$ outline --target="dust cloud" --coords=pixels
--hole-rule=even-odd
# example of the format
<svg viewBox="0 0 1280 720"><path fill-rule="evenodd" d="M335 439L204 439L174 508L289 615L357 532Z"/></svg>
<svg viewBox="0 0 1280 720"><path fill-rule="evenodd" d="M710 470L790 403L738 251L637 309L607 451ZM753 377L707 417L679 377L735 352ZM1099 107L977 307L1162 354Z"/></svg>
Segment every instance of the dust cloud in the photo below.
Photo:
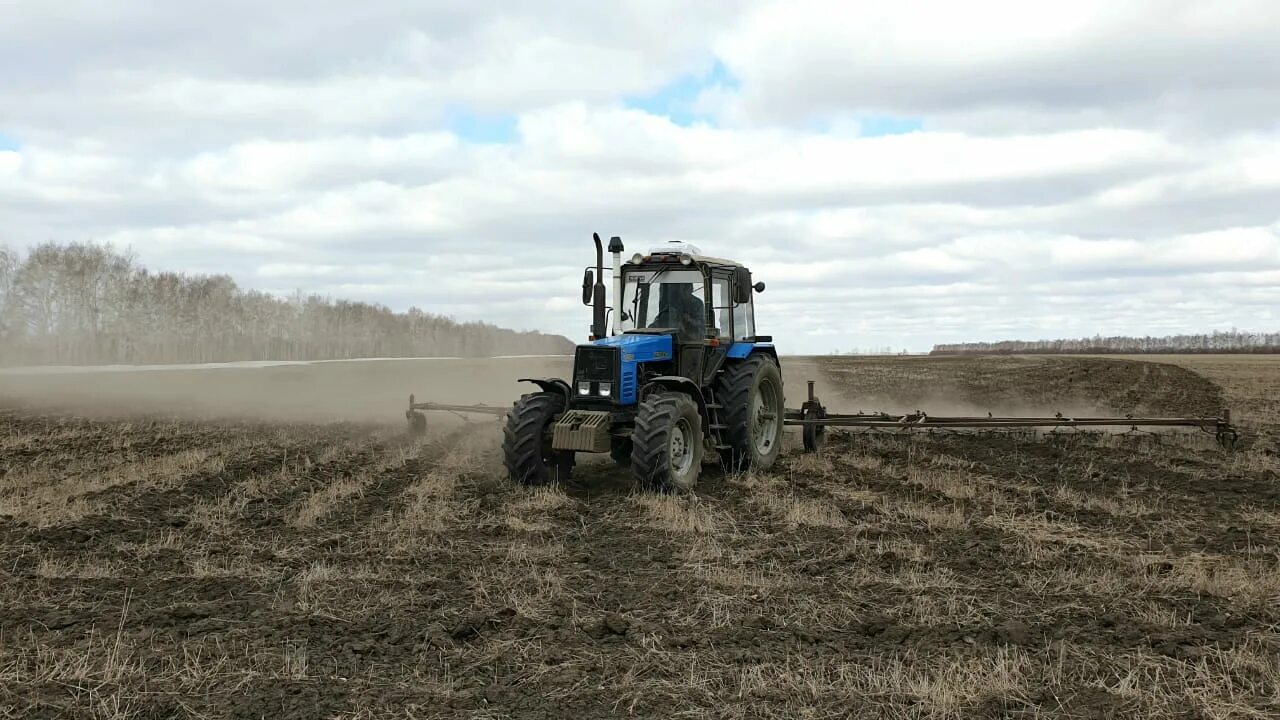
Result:
<svg viewBox="0 0 1280 720"><path fill-rule="evenodd" d="M933 416L984 417L988 415L1052 417L1059 412L1068 417L1107 416L1116 414L1117 410L1096 398L1074 396L1059 396L1051 403L1026 399L1025 395L1034 395L1030 388L1019 391L1017 378L1009 378L998 398L995 393L980 392L959 382L959 373L953 378L939 378L937 372L920 367L913 373L913 359L876 358L860 362L868 369L897 368L891 380L881 376L867 382L854 381L842 372L832 372L836 367L830 358L801 357L783 359L784 383L787 389L788 407L798 408L807 396L807 381L815 380L815 393L830 413L873 413L906 414L921 411ZM964 364L971 368L978 362L970 357Z"/></svg>
<svg viewBox="0 0 1280 720"><path fill-rule="evenodd" d="M0 370L0 404L94 416L162 415L195 418L227 418L297 422L354 422L401 423L410 393L420 401L467 405L482 404L503 408L536 387L518 380L527 377L569 377L573 360L568 355L477 359L391 359L279 363L238 363L160 367L42 368ZM940 374L906 361L890 359L853 368L839 368L826 358L784 357L782 363L787 407L798 408L807 396L807 381L816 381L816 392L830 412L910 412L921 409L932 415L1065 415L1078 416L1115 414L1095 393L1092 397L1055 394L1053 405L1021 399L1036 396L1031 387L1020 393L1012 382L997 392L987 385L980 389L947 382L952 371L974 366L971 361ZM431 422L438 427L461 421L447 414L433 413ZM888 367L892 372L873 380L866 376Z"/></svg>
<svg viewBox="0 0 1280 720"><path fill-rule="evenodd" d="M39 369L0 372L0 403L95 416L161 415L200 418L226 418L304 422L402 422L410 393L420 399L452 404L485 404L504 408L535 386L518 382L523 377L568 376L572 361L568 356L479 359L398 359L280 364L183 366L163 369L130 368L95 371L89 367L66 373Z"/></svg>
<svg viewBox="0 0 1280 720"><path fill-rule="evenodd" d="M352 361L249 363L162 366L44 367L0 370L0 403L105 416L159 414L198 418L221 417L287 421L314 421L401 422L411 392L419 401L507 407L523 393L537 389L532 385L519 382L519 378L569 377L573 368L571 356L479 359L387 359ZM806 380L818 380L818 394L829 405L843 396L826 380L816 360L783 358L787 407L798 408L807 395ZM433 422L448 422L449 415L434 413Z"/></svg>

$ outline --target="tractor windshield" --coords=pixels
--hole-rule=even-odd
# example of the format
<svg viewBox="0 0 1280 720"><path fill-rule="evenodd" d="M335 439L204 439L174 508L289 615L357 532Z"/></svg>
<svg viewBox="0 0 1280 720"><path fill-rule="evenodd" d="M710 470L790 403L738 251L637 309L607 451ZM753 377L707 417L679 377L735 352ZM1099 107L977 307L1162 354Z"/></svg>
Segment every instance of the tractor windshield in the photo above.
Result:
<svg viewBox="0 0 1280 720"><path fill-rule="evenodd" d="M667 270L632 271L625 275L620 322L621 331L655 328L674 329L689 340L705 338L705 282L703 274L696 270Z"/></svg>

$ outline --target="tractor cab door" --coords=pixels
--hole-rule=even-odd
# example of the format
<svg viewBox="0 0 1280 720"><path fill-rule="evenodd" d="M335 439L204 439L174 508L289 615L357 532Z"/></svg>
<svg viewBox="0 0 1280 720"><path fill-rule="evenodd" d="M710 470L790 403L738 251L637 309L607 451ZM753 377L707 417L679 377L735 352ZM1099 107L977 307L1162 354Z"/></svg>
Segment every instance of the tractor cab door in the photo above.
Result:
<svg viewBox="0 0 1280 720"><path fill-rule="evenodd" d="M698 284L694 291L687 293L681 287L679 296L684 299L679 307L683 323L677 334L676 339L678 347L678 374L702 385L710 353L715 352L710 339L718 334L714 326L715 283L708 284L705 280ZM688 299L692 296L697 300L692 302Z"/></svg>
<svg viewBox="0 0 1280 720"><path fill-rule="evenodd" d="M713 272L711 292L713 314L712 319L713 336L717 337L722 345L729 345L737 342L750 341L756 337L754 317L753 296L750 287L750 274L742 268L718 268Z"/></svg>
<svg viewBox="0 0 1280 720"><path fill-rule="evenodd" d="M727 267L714 269L711 276L709 326L708 336L718 338L718 347L709 348L703 372L704 383L710 384L726 359L730 347L736 343L753 342L756 338L753 301L754 296L750 291L750 274L742 268ZM742 293L744 286L748 290Z"/></svg>
<svg viewBox="0 0 1280 720"><path fill-rule="evenodd" d="M728 269L714 268L711 274L711 284L709 290L708 337L717 339L715 344L704 348L704 360L700 369L701 375L690 375L695 379L701 378L703 385L710 385L727 357L728 351L735 338L733 291L733 275Z"/></svg>

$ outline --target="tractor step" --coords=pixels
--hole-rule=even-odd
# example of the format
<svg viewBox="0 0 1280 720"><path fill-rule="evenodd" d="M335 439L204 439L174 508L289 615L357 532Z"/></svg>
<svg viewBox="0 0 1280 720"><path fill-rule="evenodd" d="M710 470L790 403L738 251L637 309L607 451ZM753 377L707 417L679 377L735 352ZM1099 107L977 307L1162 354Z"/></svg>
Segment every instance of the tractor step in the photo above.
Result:
<svg viewBox="0 0 1280 720"><path fill-rule="evenodd" d="M726 424L713 423L709 425L709 429L714 430L724 430L729 428Z"/></svg>

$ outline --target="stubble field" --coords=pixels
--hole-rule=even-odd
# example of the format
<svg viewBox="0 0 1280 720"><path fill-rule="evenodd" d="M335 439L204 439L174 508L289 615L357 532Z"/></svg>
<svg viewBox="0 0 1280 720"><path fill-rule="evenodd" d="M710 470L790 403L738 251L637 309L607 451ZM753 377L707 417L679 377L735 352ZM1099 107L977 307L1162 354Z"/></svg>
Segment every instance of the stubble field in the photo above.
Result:
<svg viewBox="0 0 1280 720"><path fill-rule="evenodd" d="M1236 452L1220 451L1209 436L955 436L834 435L822 455L789 454L769 472L727 477L710 467L695 495L660 495L634 490L626 473L603 461L584 461L566 487L516 489L503 479L496 423L434 422L425 441L410 441L400 425L374 421L374 402L401 390L459 403L475 368L341 365L257 375L65 377L0 381L0 711L0 717L170 718L699 717L741 718L1276 717L1280 712L1280 359L1189 357L1148 362L1110 358L838 358L783 361L792 406L813 374L832 408L1213 414L1232 406L1248 437ZM496 403L517 393L518 360L494 370L479 400ZM339 415L345 403L358 422L308 422Z"/></svg>

